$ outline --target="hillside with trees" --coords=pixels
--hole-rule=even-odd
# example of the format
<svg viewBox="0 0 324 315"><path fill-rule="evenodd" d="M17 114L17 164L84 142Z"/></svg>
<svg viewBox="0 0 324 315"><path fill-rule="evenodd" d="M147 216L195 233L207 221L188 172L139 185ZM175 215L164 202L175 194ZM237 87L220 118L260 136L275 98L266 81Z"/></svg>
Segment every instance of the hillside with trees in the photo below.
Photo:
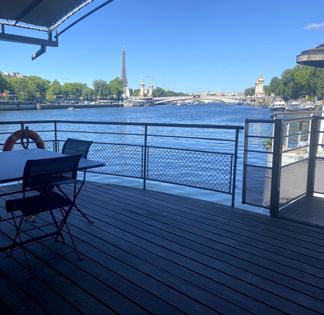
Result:
<svg viewBox="0 0 324 315"><path fill-rule="evenodd" d="M20 102L58 102L75 100L82 101L96 101L100 99L105 99L120 100L123 93L123 82L118 77L108 82L101 80L95 80L93 83L93 87L88 87L86 83L74 82L61 84L58 80L50 81L37 76L13 76L0 74L0 89L1 97L10 100L14 99Z"/></svg>
<svg viewBox="0 0 324 315"><path fill-rule="evenodd" d="M274 94L276 96L281 97L285 100L293 99L306 98L311 99L320 98L324 98L324 69L302 66L297 66L293 68L285 70L280 77L273 77L269 85L264 87L266 95ZM245 95L254 95L254 88L249 88L245 90Z"/></svg>
<svg viewBox="0 0 324 315"><path fill-rule="evenodd" d="M91 88L84 83L74 82L61 84L58 80L50 81L37 76L15 76L5 75L0 72L0 90L1 98L8 101L13 100L21 102L59 103L63 102L86 101L96 101L107 100L120 101L124 92L123 83L121 79L117 77L108 82L104 80L94 80ZM171 96L184 95L183 93L179 93L157 87L153 91L153 96ZM131 90L131 95L137 96L139 93L139 89Z"/></svg>

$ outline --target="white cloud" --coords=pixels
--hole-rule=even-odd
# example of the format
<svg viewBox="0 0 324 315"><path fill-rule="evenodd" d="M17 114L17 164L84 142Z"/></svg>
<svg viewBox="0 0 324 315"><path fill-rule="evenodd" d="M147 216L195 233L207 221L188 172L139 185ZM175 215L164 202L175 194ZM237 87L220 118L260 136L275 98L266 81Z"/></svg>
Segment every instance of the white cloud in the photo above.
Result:
<svg viewBox="0 0 324 315"><path fill-rule="evenodd" d="M313 23L306 25L305 28L307 30L324 30L324 23Z"/></svg>

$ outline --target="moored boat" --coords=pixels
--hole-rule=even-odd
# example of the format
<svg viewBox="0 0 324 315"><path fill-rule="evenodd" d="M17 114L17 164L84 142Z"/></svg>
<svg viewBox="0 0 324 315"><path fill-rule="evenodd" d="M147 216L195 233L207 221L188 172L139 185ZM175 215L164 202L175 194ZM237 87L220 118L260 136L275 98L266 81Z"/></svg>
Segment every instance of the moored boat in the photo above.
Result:
<svg viewBox="0 0 324 315"><path fill-rule="evenodd" d="M277 100L273 102L271 106L271 110L277 111L281 111L286 109L286 105L285 101L281 100Z"/></svg>

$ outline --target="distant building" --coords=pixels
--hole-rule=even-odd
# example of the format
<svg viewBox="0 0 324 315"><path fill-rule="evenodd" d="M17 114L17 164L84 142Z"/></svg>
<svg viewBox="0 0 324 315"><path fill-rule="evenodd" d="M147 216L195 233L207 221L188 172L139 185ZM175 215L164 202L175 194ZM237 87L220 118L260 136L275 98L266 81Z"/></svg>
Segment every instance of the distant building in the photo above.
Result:
<svg viewBox="0 0 324 315"><path fill-rule="evenodd" d="M12 77L16 77L20 78L24 77L21 73L17 72L2 72L0 73L6 76Z"/></svg>
<svg viewBox="0 0 324 315"><path fill-rule="evenodd" d="M264 80L263 76L259 76L256 81L255 86L255 96L258 97L263 97L265 96L264 85Z"/></svg>
<svg viewBox="0 0 324 315"><path fill-rule="evenodd" d="M143 98L144 97L153 97L153 87L152 83L151 85L149 85L146 89L144 81L142 80L140 84L140 88L139 97Z"/></svg>

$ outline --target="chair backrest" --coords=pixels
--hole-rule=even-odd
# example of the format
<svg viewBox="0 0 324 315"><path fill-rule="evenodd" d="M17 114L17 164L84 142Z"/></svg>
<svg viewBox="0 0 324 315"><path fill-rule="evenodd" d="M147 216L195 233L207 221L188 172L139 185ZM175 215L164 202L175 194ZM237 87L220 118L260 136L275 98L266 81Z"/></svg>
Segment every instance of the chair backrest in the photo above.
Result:
<svg viewBox="0 0 324 315"><path fill-rule="evenodd" d="M83 155L79 154L78 155L74 155L51 158L43 159L32 160L28 160L25 165L23 177L23 191L30 189L32 190L45 191L48 189L52 189L55 184L62 184L65 182L71 182L71 180L76 180L79 161Z"/></svg>
<svg viewBox="0 0 324 315"><path fill-rule="evenodd" d="M86 159L91 145L92 145L93 142L91 141L68 138L64 143L62 150L62 153L64 154L71 155L80 154L83 156L81 157Z"/></svg>

